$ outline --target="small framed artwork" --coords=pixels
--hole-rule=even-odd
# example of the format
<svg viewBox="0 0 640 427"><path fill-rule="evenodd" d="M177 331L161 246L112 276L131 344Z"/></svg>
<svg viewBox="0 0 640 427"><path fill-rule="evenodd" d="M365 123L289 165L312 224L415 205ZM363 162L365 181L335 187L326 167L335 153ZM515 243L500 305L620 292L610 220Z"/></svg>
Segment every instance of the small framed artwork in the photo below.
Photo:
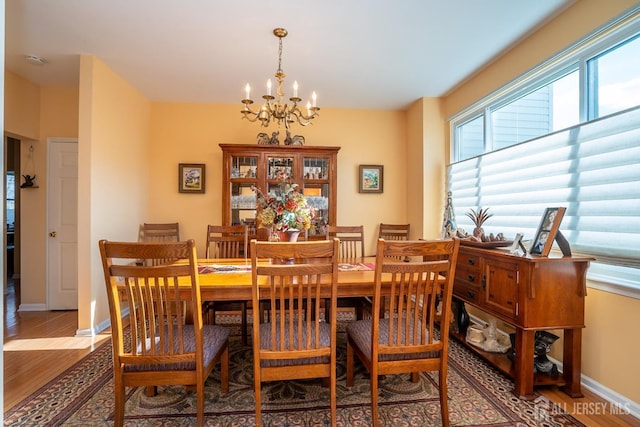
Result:
<svg viewBox="0 0 640 427"><path fill-rule="evenodd" d="M533 243L529 252L532 254L537 254L545 257L548 256L556 236L559 232L559 227L566 210L566 207L552 207L550 208L546 208L540 224L536 233Z"/></svg>
<svg viewBox="0 0 640 427"><path fill-rule="evenodd" d="M359 165L359 193L383 193L383 165Z"/></svg>
<svg viewBox="0 0 640 427"><path fill-rule="evenodd" d="M179 193L205 193L205 164L192 164L180 163L179 166L178 176L179 182Z"/></svg>

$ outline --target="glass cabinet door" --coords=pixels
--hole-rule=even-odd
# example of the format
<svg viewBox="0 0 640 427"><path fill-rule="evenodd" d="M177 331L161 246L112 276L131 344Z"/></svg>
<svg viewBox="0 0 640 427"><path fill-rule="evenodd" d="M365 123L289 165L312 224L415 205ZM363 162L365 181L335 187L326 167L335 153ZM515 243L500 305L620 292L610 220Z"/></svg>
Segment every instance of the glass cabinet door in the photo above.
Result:
<svg viewBox="0 0 640 427"><path fill-rule="evenodd" d="M325 157L305 157L303 160L303 192L307 199L307 202L314 211L314 217L311 227L308 232L309 237L318 236L324 236L326 233L326 225L330 223L329 212L329 199L330 195L329 176L330 159Z"/></svg>
<svg viewBox="0 0 640 427"><path fill-rule="evenodd" d="M257 185L257 172L258 158L255 156L232 156L231 159L230 177L229 182L231 199L230 202L230 211L231 225L244 224L249 226L249 235L255 235L256 196L251 187Z"/></svg>

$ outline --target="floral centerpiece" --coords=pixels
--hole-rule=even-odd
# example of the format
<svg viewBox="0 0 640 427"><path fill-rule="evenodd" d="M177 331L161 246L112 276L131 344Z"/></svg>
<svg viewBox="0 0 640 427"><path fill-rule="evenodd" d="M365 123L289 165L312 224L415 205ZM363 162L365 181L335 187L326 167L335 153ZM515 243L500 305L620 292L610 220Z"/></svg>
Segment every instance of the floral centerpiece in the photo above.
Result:
<svg viewBox="0 0 640 427"><path fill-rule="evenodd" d="M280 173L278 176L280 182L277 188L266 194L256 187L251 188L256 192L256 202L258 210L257 218L259 227L264 228L272 228L276 231L303 231L310 228L314 212L308 204L304 195L300 192L298 184L287 182L285 173Z"/></svg>

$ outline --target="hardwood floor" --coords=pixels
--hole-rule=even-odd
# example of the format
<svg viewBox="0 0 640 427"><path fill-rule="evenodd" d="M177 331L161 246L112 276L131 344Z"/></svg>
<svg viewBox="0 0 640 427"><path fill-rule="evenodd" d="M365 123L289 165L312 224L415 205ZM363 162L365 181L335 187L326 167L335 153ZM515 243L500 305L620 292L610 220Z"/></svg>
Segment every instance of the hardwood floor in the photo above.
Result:
<svg viewBox="0 0 640 427"><path fill-rule="evenodd" d="M17 312L16 291L19 295L19 285L9 284L9 293L4 298L4 342L3 346L4 358L4 411L12 407L63 372L92 351L98 344L110 338L110 334L101 334L92 338L75 338L77 327L77 311Z"/></svg>
<svg viewBox="0 0 640 427"><path fill-rule="evenodd" d="M77 327L77 311L27 312L17 312L16 301L16 287L10 285L9 293L5 295L4 352L4 412L27 397L92 351L97 345L110 337L107 332L92 338L78 338L74 337ZM572 399L555 387L538 389L542 395L557 404L587 426L599 426L640 427L640 420L630 415L610 413L611 405L591 392L583 389L585 397L577 399Z"/></svg>

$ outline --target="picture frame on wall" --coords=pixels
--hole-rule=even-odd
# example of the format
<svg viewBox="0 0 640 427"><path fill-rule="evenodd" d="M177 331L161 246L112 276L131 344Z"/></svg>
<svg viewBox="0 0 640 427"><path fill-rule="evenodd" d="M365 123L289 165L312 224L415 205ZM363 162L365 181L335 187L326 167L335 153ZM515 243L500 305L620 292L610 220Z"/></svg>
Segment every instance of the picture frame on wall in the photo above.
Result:
<svg viewBox="0 0 640 427"><path fill-rule="evenodd" d="M555 239L559 232L559 227L566 210L566 207L549 207L551 208L546 208L529 252L532 254L540 255L545 257L549 255L552 246Z"/></svg>
<svg viewBox="0 0 640 427"><path fill-rule="evenodd" d="M383 193L383 165L359 165L359 193Z"/></svg>
<svg viewBox="0 0 640 427"><path fill-rule="evenodd" d="M201 193L205 193L205 164L180 163L178 174L179 186L178 191L181 193L192 193L196 194Z"/></svg>

